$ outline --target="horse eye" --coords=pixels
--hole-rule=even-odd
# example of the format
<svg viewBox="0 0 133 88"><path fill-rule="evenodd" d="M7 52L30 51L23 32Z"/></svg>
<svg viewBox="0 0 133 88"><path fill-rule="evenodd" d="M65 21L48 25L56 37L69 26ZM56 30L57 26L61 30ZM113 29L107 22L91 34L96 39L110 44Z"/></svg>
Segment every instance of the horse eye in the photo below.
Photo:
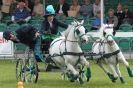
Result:
<svg viewBox="0 0 133 88"><path fill-rule="evenodd" d="M85 32L86 33L89 31L86 29Z"/></svg>
<svg viewBox="0 0 133 88"><path fill-rule="evenodd" d="M78 30L76 30L77 35L81 32Z"/></svg>
<svg viewBox="0 0 133 88"><path fill-rule="evenodd" d="M106 32L103 32L103 36L107 35L106 34Z"/></svg>

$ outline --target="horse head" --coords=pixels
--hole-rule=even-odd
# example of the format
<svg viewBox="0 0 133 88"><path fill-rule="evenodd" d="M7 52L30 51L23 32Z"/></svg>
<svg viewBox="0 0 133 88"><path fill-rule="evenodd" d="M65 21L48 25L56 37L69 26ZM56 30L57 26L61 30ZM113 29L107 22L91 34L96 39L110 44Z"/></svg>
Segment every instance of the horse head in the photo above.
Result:
<svg viewBox="0 0 133 88"><path fill-rule="evenodd" d="M75 38L80 39L81 39L86 42L88 42L88 36L86 34L86 30L83 25L84 21L83 19L81 22L75 21L70 24L74 27L74 34Z"/></svg>
<svg viewBox="0 0 133 88"><path fill-rule="evenodd" d="M114 24L104 24L101 28L104 39L106 39L107 42L113 42L114 38L113 40L113 36L115 35L115 32L113 28Z"/></svg>

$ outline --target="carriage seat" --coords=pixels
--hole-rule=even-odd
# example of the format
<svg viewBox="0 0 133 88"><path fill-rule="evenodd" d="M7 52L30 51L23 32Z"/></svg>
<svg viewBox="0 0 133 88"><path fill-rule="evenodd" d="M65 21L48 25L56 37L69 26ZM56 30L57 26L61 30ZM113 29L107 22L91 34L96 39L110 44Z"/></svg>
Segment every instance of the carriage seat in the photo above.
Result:
<svg viewBox="0 0 133 88"><path fill-rule="evenodd" d="M43 52L48 53L48 50L52 41L59 36L52 34L45 34L41 36L41 48Z"/></svg>

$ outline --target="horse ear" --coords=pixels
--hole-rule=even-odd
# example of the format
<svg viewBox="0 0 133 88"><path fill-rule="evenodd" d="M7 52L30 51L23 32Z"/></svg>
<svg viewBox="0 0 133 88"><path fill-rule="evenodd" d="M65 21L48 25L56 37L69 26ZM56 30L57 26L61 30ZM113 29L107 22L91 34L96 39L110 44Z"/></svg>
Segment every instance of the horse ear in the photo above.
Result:
<svg viewBox="0 0 133 88"><path fill-rule="evenodd" d="M84 22L84 20L82 20L81 23L82 25Z"/></svg>
<svg viewBox="0 0 133 88"><path fill-rule="evenodd" d="M109 27L114 27L114 24L109 24Z"/></svg>

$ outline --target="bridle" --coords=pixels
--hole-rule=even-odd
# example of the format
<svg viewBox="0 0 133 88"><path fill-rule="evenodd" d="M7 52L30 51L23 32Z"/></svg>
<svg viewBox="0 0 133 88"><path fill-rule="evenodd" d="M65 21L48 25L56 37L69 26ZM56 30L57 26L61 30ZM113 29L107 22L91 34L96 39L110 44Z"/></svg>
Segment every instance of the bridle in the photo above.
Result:
<svg viewBox="0 0 133 88"><path fill-rule="evenodd" d="M85 34L86 36L86 33L82 33L82 35L78 29L83 26L81 25L83 24L79 24L75 26L74 27L74 36L76 39L76 33L78 37L79 35L79 39L81 39ZM78 43L79 41L68 40L66 36L65 41L74 42ZM70 32L70 31L69 30L69 32Z"/></svg>

